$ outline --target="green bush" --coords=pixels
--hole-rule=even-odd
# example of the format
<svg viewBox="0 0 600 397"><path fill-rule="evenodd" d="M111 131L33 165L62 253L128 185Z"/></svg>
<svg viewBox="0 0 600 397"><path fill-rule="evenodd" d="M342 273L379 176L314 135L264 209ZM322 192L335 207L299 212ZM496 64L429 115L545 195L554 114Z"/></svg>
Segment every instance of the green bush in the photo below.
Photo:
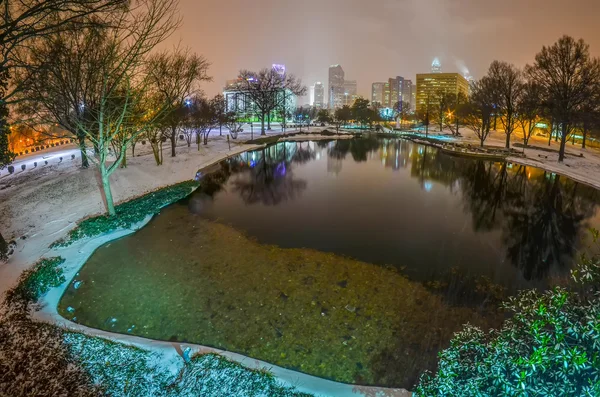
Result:
<svg viewBox="0 0 600 397"><path fill-rule="evenodd" d="M149 215L154 215L158 213L161 208L185 197L198 186L198 182L194 181L188 181L167 187L126 202L116 206L116 216L101 215L83 220L77 227L70 232L66 239L54 242L50 247L51 248L68 246L74 242L86 237L95 237L122 228L129 228L141 221Z"/></svg>
<svg viewBox="0 0 600 397"><path fill-rule="evenodd" d="M17 304L26 305L30 303L34 303L52 287L56 287L65 282L66 279L60 266L65 260L61 257L54 257L50 258L42 258L30 269L23 272L20 277L16 287L7 292L6 299L8 305Z"/></svg>
<svg viewBox="0 0 600 397"><path fill-rule="evenodd" d="M416 389L416 396L600 396L600 295L597 284L600 267L597 259L588 260L584 258L583 263L571 273L577 290L557 287L543 293L534 290L524 291L504 304L505 309L515 314L499 329L485 333L475 327L467 325L464 330L456 334L449 348L441 352L437 373L424 373Z"/></svg>

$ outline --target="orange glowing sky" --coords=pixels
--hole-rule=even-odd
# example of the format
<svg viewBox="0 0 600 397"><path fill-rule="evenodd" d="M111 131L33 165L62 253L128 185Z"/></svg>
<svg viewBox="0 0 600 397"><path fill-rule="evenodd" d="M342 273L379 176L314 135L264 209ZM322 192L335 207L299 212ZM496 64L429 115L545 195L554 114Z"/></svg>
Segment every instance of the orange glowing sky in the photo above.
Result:
<svg viewBox="0 0 600 397"><path fill-rule="evenodd" d="M416 73L427 72L434 57L439 57L444 71L462 71L466 66L476 78L483 74L493 59L505 60L520 66L530 62L543 45L550 45L563 34L586 39L594 56L600 56L600 0L302 0L179 0L184 26L161 47L168 48L180 43L211 60L210 74L214 81L202 86L209 96L221 91L226 79L234 78L241 67L252 70L284 62L288 71L300 77L308 87L318 80L327 83L327 69L330 64L341 63L348 79L358 79L358 93L369 97L371 84L398 75L414 79Z"/></svg>

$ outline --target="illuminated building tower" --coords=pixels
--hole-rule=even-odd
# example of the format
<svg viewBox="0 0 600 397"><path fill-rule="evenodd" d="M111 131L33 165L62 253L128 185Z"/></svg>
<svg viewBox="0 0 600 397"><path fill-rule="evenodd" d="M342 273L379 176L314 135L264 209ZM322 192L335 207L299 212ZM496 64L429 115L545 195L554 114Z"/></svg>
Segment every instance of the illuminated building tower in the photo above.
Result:
<svg viewBox="0 0 600 397"><path fill-rule="evenodd" d="M386 108L389 108L390 98L390 85L389 81L384 83L383 92L383 99L382 106Z"/></svg>
<svg viewBox="0 0 600 397"><path fill-rule="evenodd" d="M412 81L413 80L405 79L404 78L403 83L401 89L401 98L402 102L404 102L409 103L411 111L412 110L414 110L414 101L413 97L414 89Z"/></svg>
<svg viewBox="0 0 600 397"><path fill-rule="evenodd" d="M316 82L314 86L314 99L312 105L318 108L323 108L324 106L324 87L322 83L320 82Z"/></svg>
<svg viewBox="0 0 600 397"><path fill-rule="evenodd" d="M344 83L344 98L343 105L347 105L350 106L353 104L357 97L357 81L355 80L345 80Z"/></svg>
<svg viewBox="0 0 600 397"><path fill-rule="evenodd" d="M441 63L440 62L438 58L434 58L434 59L431 66L431 73L442 73Z"/></svg>
<svg viewBox="0 0 600 397"><path fill-rule="evenodd" d="M382 107L383 105L384 89L385 83L381 82L374 82L376 83L372 83L371 104L373 107L378 108Z"/></svg>
<svg viewBox="0 0 600 397"><path fill-rule="evenodd" d="M428 103L430 110L435 109L435 105L439 104L439 95L442 93L448 93L456 95L460 93L468 95L469 89L469 85L466 79L460 73L428 73L426 74L417 74L416 105L417 110L421 112L426 112Z"/></svg>
<svg viewBox="0 0 600 397"><path fill-rule="evenodd" d="M339 64L337 65L333 65L329 67L329 85L328 90L329 104L329 108L333 109L342 107L344 100L344 79L345 75L342 68Z"/></svg>
<svg viewBox="0 0 600 397"><path fill-rule="evenodd" d="M273 70L281 76L284 76L286 71L285 65L283 64L273 64L272 67Z"/></svg>

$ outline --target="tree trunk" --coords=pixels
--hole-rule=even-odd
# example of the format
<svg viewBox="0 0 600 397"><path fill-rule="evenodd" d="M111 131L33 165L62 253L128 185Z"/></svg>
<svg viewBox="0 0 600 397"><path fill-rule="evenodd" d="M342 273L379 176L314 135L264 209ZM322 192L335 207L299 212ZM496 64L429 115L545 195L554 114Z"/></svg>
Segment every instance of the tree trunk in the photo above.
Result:
<svg viewBox="0 0 600 397"><path fill-rule="evenodd" d="M262 136L266 135L265 126L265 115L264 112L261 116L261 134Z"/></svg>
<svg viewBox="0 0 600 397"><path fill-rule="evenodd" d="M565 155L565 148L568 132L568 128L567 123L563 122L562 125L562 131L561 136L559 153L559 157L558 162L563 162Z"/></svg>
<svg viewBox="0 0 600 397"><path fill-rule="evenodd" d="M87 155L85 143L85 134L81 133L77 137L81 154L82 162L82 168L88 168L89 166L89 161Z"/></svg>
<svg viewBox="0 0 600 397"><path fill-rule="evenodd" d="M176 145L176 137L177 139L176 132L177 132L175 128L172 128L170 139L171 143L171 157L176 157L176 149L175 151Z"/></svg>
<svg viewBox="0 0 600 397"><path fill-rule="evenodd" d="M554 122L555 121L551 120L549 138L548 142L548 146L551 146L551 142L552 136L554 129Z"/></svg>
<svg viewBox="0 0 600 397"><path fill-rule="evenodd" d="M8 245L3 237L1 233L0 234L0 261L6 261L8 258Z"/></svg>
<svg viewBox="0 0 600 397"><path fill-rule="evenodd" d="M508 149L510 148L510 137L511 135L507 133L506 136L505 148Z"/></svg>
<svg viewBox="0 0 600 397"><path fill-rule="evenodd" d="M267 116L267 129L270 130L271 130L270 121L271 123L271 116L270 111Z"/></svg>
<svg viewBox="0 0 600 397"><path fill-rule="evenodd" d="M583 129L583 136L582 145L582 149L585 149L586 147L587 128L585 126Z"/></svg>
<svg viewBox="0 0 600 397"><path fill-rule="evenodd" d="M132 157L135 157L135 149L136 143L135 139L132 143L131 150L132 148Z"/></svg>
<svg viewBox="0 0 600 397"><path fill-rule="evenodd" d="M104 163L102 162L100 165L100 170L102 182L102 185L106 203L106 208L109 216L115 216L116 214L110 183L108 172Z"/></svg>
<svg viewBox="0 0 600 397"><path fill-rule="evenodd" d="M483 147L484 145L484 139L483 132L480 138L480 146Z"/></svg>

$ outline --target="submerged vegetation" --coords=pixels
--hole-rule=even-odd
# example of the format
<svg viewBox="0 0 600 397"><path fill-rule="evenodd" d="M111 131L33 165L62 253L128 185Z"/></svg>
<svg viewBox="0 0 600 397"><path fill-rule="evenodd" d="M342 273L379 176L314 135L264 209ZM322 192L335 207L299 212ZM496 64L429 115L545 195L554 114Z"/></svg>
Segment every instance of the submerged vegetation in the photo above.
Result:
<svg viewBox="0 0 600 397"><path fill-rule="evenodd" d="M503 314L483 316L474 308L448 305L440 297L418 283L410 281L394 270L336 255L308 249L287 249L261 244L248 238L231 227L190 216L185 206L176 204L136 234L98 249L74 281L80 282L80 288L70 285L59 305L59 312L67 318L92 327L157 339L202 344L237 352L278 365L310 374L348 383L412 388L423 368L434 369L438 352L466 321L486 328L500 323ZM174 239L164 239L165 229L178 236ZM198 197L191 197L189 204L194 209Z"/></svg>
<svg viewBox="0 0 600 397"><path fill-rule="evenodd" d="M101 215L86 219L79 223L75 229L71 230L66 239L60 240L52 244L51 248L68 246L78 240L88 237L95 237L122 228L130 228L135 224L143 220L148 216L157 214L160 209L185 197L195 189L199 184L195 181L187 181L179 184L166 187L150 193L138 198L128 201L116 206L116 216Z"/></svg>
<svg viewBox="0 0 600 397"><path fill-rule="evenodd" d="M33 321L29 315L39 298L51 288L59 285L65 281L60 265L65 261L61 258L43 258L30 270L24 272L17 286L8 292L6 298L0 306L0 396L33 396L66 395L89 396L195 396L199 395L220 396L253 396L304 397L308 396L278 382L267 371L249 370L216 354L196 355L185 361L181 358L166 360L160 354L76 332L68 331L50 324Z"/></svg>

